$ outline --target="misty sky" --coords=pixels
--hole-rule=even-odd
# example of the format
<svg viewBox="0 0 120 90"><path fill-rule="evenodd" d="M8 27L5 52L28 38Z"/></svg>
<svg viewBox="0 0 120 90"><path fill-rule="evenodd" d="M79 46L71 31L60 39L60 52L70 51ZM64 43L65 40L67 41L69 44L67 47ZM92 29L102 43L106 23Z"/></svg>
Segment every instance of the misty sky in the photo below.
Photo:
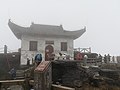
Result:
<svg viewBox="0 0 120 90"><path fill-rule="evenodd" d="M84 28L85 25L87 30L80 38L79 38L75 40L74 45L74 47L82 47L80 48L86 47L90 47L92 48L92 52L98 52L96 53L106 54L110 53L112 55L120 55L120 40L119 42L120 36L120 0L0 0L0 49L4 44L8 45L8 49L11 50L17 50L21 45L21 41L17 39L9 28L8 25L8 19L21 26L28 27L32 24L30 23L33 22L37 24L41 24L58 25L62 24L64 29L67 30L78 30Z"/></svg>

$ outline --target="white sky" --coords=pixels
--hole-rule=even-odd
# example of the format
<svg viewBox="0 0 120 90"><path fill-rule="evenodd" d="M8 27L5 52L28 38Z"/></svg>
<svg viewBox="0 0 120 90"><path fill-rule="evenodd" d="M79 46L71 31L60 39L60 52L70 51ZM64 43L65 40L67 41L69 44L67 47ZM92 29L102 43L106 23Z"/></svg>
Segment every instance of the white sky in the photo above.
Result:
<svg viewBox="0 0 120 90"><path fill-rule="evenodd" d="M30 26L31 22L33 22L39 24L43 24L58 25L62 24L64 29L67 30L78 30L84 27L85 26L87 27L87 31L79 38L74 42L74 46L83 48L84 47L90 47L92 48L92 52L95 52L103 54L120 55L120 40L119 42L120 36L120 0L0 0L0 48L4 46L5 44L9 46L7 47L12 50L18 49L21 45L21 41L17 39L11 31L8 26L8 19L10 19L15 23L22 26Z"/></svg>

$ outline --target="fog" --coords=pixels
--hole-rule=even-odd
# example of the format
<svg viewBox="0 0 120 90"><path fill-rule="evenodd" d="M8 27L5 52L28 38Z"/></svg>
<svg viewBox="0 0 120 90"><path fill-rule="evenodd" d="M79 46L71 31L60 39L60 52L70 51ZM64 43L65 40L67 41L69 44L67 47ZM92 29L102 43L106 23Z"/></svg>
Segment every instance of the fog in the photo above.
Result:
<svg viewBox="0 0 120 90"><path fill-rule="evenodd" d="M58 25L62 24L64 29L72 31L77 30L84 28L85 25L86 27L86 32L79 38L74 41L74 48L78 47L85 48L91 47L93 53L94 52L95 52L103 54L120 55L120 41L119 43L120 34L119 36L120 30L120 0L1 0L0 3L0 48L1 48L5 45L7 45L9 50L13 51L18 49L21 45L21 41L16 38L8 26L8 20L11 19L11 21L21 26L25 27L29 27L31 25L31 21L37 24Z"/></svg>

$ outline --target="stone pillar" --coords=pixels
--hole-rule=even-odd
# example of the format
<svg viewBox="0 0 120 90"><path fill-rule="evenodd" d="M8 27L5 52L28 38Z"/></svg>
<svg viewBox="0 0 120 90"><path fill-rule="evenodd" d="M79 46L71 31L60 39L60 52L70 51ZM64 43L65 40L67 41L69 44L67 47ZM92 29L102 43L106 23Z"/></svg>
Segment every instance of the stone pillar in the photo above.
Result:
<svg viewBox="0 0 120 90"><path fill-rule="evenodd" d="M52 71L50 70L52 70L51 66L51 62L49 61L44 61L40 63L37 67L34 72L34 90L51 90L52 82Z"/></svg>

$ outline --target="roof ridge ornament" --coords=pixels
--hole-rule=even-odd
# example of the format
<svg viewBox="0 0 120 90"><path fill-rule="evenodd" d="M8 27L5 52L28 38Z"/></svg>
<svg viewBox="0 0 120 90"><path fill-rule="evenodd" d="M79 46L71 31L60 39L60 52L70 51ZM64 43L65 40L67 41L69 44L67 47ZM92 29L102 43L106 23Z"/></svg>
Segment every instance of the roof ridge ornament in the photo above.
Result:
<svg viewBox="0 0 120 90"><path fill-rule="evenodd" d="M60 23L60 29L61 27L63 31L64 30L63 27L62 23L61 25Z"/></svg>
<svg viewBox="0 0 120 90"><path fill-rule="evenodd" d="M62 27L62 24L60 24L60 27Z"/></svg>
<svg viewBox="0 0 120 90"><path fill-rule="evenodd" d="M12 22L10 18L8 21L8 23L11 23Z"/></svg>
<svg viewBox="0 0 120 90"><path fill-rule="evenodd" d="M35 24L33 23L35 22L31 22L31 25Z"/></svg>

